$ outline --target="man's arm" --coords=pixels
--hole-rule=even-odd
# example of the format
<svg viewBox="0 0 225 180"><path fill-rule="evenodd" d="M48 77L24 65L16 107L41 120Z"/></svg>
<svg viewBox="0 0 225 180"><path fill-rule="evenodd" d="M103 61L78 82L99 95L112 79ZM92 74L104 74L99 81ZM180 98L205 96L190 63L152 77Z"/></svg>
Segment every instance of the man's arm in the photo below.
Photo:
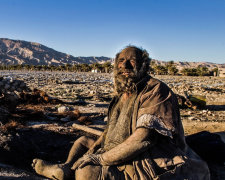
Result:
<svg viewBox="0 0 225 180"><path fill-rule="evenodd" d="M102 163L102 165L116 165L118 164L129 160L132 159L140 154L150 147L154 142L150 141L150 138L153 139L156 137L149 137L154 134L152 134L150 129L144 128L138 128L135 132L122 143L118 145L112 149L106 152L101 155Z"/></svg>
<svg viewBox="0 0 225 180"><path fill-rule="evenodd" d="M74 169L81 168L82 168L87 165L104 165L108 166L112 165L116 165L134 158L154 144L155 141L156 143L156 137L152 131L146 128L138 128L135 132L122 143L110 150L102 154L94 155L96 154L91 154L84 156L75 163L71 169L76 170Z"/></svg>
<svg viewBox="0 0 225 180"><path fill-rule="evenodd" d="M97 151L100 147L105 135L107 131L105 130L101 135L90 148L87 152L86 154L92 154Z"/></svg>

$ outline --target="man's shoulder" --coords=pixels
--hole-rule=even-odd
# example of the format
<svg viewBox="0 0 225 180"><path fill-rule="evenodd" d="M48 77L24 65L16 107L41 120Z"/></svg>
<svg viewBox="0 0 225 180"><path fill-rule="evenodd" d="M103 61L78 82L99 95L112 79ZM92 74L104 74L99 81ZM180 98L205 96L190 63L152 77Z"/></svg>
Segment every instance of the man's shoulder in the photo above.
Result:
<svg viewBox="0 0 225 180"><path fill-rule="evenodd" d="M163 90L161 89L166 90L168 90L166 91L172 90L168 87L169 86L160 80L152 77L148 80L148 81L146 85L146 87L149 91L149 89L157 88L159 90Z"/></svg>
<svg viewBox="0 0 225 180"><path fill-rule="evenodd" d="M175 97L175 95L171 89L163 82L158 79L154 78L150 78L145 87L140 94L140 101L142 102L150 98L151 96L151 100L154 99L157 101L161 101L169 98L170 99Z"/></svg>

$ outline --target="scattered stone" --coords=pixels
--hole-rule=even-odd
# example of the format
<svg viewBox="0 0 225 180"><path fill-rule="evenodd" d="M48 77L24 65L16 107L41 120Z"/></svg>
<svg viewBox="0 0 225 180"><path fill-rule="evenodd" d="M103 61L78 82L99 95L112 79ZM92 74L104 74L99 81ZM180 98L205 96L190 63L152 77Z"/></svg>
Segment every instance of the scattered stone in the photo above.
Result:
<svg viewBox="0 0 225 180"><path fill-rule="evenodd" d="M81 115L80 111L77 109L75 109L75 110L67 112L67 116L68 115L70 119L75 120L77 120Z"/></svg>
<svg viewBox="0 0 225 180"><path fill-rule="evenodd" d="M104 122L107 122L108 121L108 117L107 115L104 119Z"/></svg>
<svg viewBox="0 0 225 180"><path fill-rule="evenodd" d="M197 118L192 116L187 118L190 120L197 120Z"/></svg>
<svg viewBox="0 0 225 180"><path fill-rule="evenodd" d="M69 108L66 106L62 106L58 108L58 113L65 113L69 111Z"/></svg>
<svg viewBox="0 0 225 180"><path fill-rule="evenodd" d="M82 116L78 118L78 121L83 124L88 125L92 123L90 118L86 116Z"/></svg>

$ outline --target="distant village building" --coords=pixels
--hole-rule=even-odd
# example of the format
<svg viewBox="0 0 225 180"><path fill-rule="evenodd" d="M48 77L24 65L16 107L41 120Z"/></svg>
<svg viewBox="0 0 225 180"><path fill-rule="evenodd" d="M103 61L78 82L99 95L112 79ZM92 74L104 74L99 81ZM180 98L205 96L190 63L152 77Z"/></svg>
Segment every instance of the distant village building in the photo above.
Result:
<svg viewBox="0 0 225 180"><path fill-rule="evenodd" d="M225 77L225 67L221 68L218 68L218 73L219 77Z"/></svg>
<svg viewBox="0 0 225 180"><path fill-rule="evenodd" d="M99 73L101 71L97 69L92 69L91 72L94 73Z"/></svg>

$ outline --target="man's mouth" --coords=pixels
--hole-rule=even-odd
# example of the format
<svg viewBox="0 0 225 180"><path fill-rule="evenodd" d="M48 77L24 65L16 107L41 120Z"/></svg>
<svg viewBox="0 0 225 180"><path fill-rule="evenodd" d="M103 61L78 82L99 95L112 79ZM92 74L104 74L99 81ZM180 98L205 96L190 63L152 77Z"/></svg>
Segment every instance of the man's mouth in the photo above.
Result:
<svg viewBox="0 0 225 180"><path fill-rule="evenodd" d="M120 69L119 74L126 77L133 77L134 75L134 71L130 70L121 70Z"/></svg>
<svg viewBox="0 0 225 180"><path fill-rule="evenodd" d="M126 76L128 76L132 73L130 72L123 72L122 74Z"/></svg>

